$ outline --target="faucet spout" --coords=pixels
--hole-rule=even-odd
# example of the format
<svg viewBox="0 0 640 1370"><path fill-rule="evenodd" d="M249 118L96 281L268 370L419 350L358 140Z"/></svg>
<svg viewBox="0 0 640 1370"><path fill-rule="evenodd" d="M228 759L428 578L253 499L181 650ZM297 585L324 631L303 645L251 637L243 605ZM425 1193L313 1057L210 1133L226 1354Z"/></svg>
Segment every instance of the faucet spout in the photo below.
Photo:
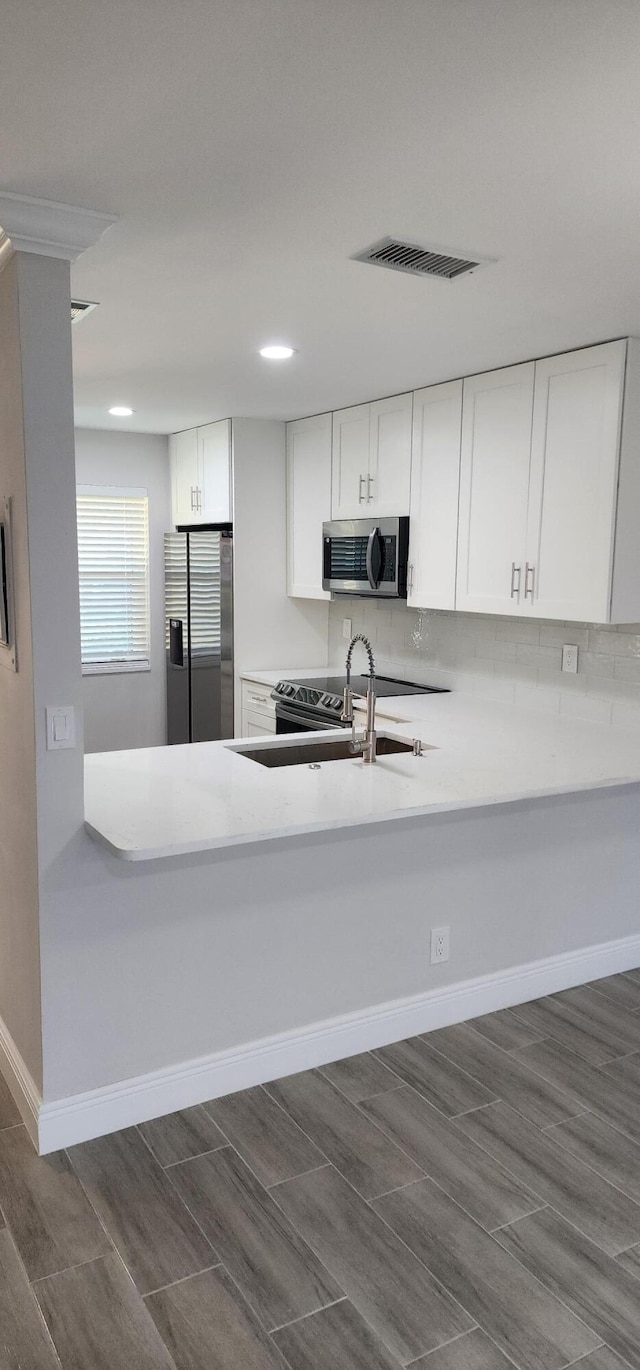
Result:
<svg viewBox="0 0 640 1370"><path fill-rule="evenodd" d="M351 638L346 659L346 682L342 718L343 722L352 724L352 742L354 749L361 750L364 763L374 763L376 759L375 700L375 666L372 648L369 639L361 632ZM361 641L367 652L369 667L369 677L366 698L367 709L365 734L362 740L357 738L353 701L354 697L360 698L364 696L355 695L351 688L351 664L354 645Z"/></svg>

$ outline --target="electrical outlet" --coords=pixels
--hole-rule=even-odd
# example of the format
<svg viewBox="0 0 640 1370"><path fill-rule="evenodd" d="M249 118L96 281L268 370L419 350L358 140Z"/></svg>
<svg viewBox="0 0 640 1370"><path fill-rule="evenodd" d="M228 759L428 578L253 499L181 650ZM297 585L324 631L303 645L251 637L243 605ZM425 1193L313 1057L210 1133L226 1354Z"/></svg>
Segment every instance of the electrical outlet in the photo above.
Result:
<svg viewBox="0 0 640 1370"><path fill-rule="evenodd" d="M350 641L352 637L352 622L351 618L343 618L342 623L342 635L343 639Z"/></svg>
<svg viewBox="0 0 640 1370"><path fill-rule="evenodd" d="M577 645L564 645L562 649L562 672L577 673L578 669L578 657L579 649Z"/></svg>
<svg viewBox="0 0 640 1370"><path fill-rule="evenodd" d="M430 963L435 964L447 961L449 958L449 925L444 927L434 928L431 931L430 948Z"/></svg>

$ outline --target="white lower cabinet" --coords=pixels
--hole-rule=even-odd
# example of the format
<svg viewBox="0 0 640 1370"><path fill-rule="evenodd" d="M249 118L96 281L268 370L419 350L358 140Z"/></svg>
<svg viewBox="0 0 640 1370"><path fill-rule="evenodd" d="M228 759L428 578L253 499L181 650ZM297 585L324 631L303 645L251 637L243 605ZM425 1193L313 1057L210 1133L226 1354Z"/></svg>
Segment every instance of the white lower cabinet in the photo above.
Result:
<svg viewBox="0 0 640 1370"><path fill-rule="evenodd" d="M271 696L271 687L263 685L250 679L244 678L241 683L241 700L242 718L240 735L244 737L271 734L275 734L276 730L275 703Z"/></svg>
<svg viewBox="0 0 640 1370"><path fill-rule="evenodd" d="M408 578L408 602L409 606L450 610L455 607L460 453L463 381L453 381L421 390L414 393L410 510L410 558Z"/></svg>
<svg viewBox="0 0 640 1370"><path fill-rule="evenodd" d="M331 518L332 415L328 413L287 423L287 590L290 597L330 600L330 594L322 589L323 561L322 524Z"/></svg>

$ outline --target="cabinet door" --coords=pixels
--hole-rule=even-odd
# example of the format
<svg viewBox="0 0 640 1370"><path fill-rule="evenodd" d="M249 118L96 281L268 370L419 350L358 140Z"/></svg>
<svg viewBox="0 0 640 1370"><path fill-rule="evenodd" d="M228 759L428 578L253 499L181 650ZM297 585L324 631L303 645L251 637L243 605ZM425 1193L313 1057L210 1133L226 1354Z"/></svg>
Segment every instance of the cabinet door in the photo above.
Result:
<svg viewBox="0 0 640 1370"><path fill-rule="evenodd" d="M529 611L537 617L603 622L609 619L621 418L626 348L623 340L546 359L536 363L530 497L526 552L529 571L526 588Z"/></svg>
<svg viewBox="0 0 640 1370"><path fill-rule="evenodd" d="M331 595L322 589L322 523L331 517L332 416L325 414L287 424L287 593L293 597L329 600Z"/></svg>
<svg viewBox="0 0 640 1370"><path fill-rule="evenodd" d="M370 443L370 406L366 403L333 413L332 466L332 518L336 520L367 517L367 477L369 473Z"/></svg>
<svg viewBox="0 0 640 1370"><path fill-rule="evenodd" d="M372 403L370 407L370 449L367 479L365 514L379 517L407 515L410 499L412 396L411 392Z"/></svg>
<svg viewBox="0 0 640 1370"><path fill-rule="evenodd" d="M258 737L276 733L276 726L275 717L272 719L260 714L247 710L243 710L241 737Z"/></svg>
<svg viewBox="0 0 640 1370"><path fill-rule="evenodd" d="M198 501L198 452L197 429L184 431L171 435L169 441L172 487L172 516L175 525L187 525L195 523L198 519L197 505Z"/></svg>
<svg viewBox="0 0 640 1370"><path fill-rule="evenodd" d="M461 610L517 615L523 612L525 549L533 403L534 363L526 363L463 380L463 410L461 456L459 533L456 608Z"/></svg>
<svg viewBox="0 0 640 1370"><path fill-rule="evenodd" d="M198 428L199 486L200 496L199 500L198 521L205 523L232 522L231 493L231 445L230 420L222 420L202 427Z"/></svg>
<svg viewBox="0 0 640 1370"><path fill-rule="evenodd" d="M455 606L459 484L463 382L459 380L423 389L414 394L411 475L409 573L408 603L413 606L452 610Z"/></svg>

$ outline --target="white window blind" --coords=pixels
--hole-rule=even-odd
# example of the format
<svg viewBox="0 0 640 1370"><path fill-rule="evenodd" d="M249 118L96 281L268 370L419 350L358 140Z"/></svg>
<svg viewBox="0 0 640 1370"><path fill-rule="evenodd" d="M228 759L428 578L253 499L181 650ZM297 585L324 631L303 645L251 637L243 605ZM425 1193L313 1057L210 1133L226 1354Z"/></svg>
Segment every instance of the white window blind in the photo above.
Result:
<svg viewBox="0 0 640 1370"><path fill-rule="evenodd" d="M81 486L77 492L80 607L83 674L148 669L150 647L148 498L145 490Z"/></svg>

